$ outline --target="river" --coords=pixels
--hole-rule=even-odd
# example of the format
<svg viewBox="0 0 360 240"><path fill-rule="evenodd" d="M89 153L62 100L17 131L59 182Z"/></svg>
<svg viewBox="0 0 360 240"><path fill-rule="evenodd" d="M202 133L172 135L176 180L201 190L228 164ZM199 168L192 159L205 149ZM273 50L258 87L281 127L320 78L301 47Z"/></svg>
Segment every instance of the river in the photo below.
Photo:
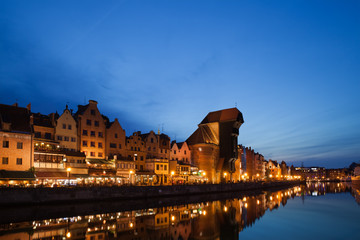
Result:
<svg viewBox="0 0 360 240"><path fill-rule="evenodd" d="M310 183L278 191L254 192L213 195L188 196L187 200L174 198L160 199L155 199L127 202L102 202L91 204L61 205L17 207L0 209L0 240L39 239L78 239L95 240L118 239L222 239L354 239L360 239L360 199L359 188L347 183Z"/></svg>

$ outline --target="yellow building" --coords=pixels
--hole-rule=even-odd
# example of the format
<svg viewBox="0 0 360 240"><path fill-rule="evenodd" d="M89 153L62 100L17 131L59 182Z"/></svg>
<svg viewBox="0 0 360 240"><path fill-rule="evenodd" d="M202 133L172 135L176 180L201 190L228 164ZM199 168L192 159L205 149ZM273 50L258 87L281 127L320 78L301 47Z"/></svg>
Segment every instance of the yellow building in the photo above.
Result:
<svg viewBox="0 0 360 240"><path fill-rule="evenodd" d="M56 120L55 133L55 140L59 142L60 147L66 150L73 151L78 151L78 143L77 128L77 124L75 120L72 115L71 111L69 110L67 105L66 104L66 108L61 116Z"/></svg>
<svg viewBox="0 0 360 240"><path fill-rule="evenodd" d="M2 170L0 174L0 184L5 183L9 183L9 181L16 183L23 183L29 180L34 180L34 175L27 171L33 167L33 154L32 133L30 117L30 109L18 107L16 103L14 106L0 104L0 170Z"/></svg>

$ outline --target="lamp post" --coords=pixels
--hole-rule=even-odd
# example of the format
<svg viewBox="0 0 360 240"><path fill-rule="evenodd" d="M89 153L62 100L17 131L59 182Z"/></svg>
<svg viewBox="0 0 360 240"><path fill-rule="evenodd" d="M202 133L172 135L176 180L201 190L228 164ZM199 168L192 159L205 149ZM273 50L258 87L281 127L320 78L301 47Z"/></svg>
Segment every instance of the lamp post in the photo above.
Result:
<svg viewBox="0 0 360 240"><path fill-rule="evenodd" d="M131 174L133 174L133 170L130 170L129 173L129 184L132 185L131 180Z"/></svg>
<svg viewBox="0 0 360 240"><path fill-rule="evenodd" d="M70 175L71 169L69 166L66 171L67 171L68 179L68 186L70 186Z"/></svg>
<svg viewBox="0 0 360 240"><path fill-rule="evenodd" d="M227 172L224 172L224 178L226 184L226 180Z"/></svg>
<svg viewBox="0 0 360 240"><path fill-rule="evenodd" d="M173 177L175 173L173 172L175 171L171 171L171 181L173 186Z"/></svg>

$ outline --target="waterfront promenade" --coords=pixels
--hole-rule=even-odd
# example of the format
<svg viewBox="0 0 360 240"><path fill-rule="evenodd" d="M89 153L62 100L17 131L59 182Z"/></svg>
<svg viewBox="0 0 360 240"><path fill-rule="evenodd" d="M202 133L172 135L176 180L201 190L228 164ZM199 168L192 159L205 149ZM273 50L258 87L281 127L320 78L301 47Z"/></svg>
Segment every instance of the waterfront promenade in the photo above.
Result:
<svg viewBox="0 0 360 240"><path fill-rule="evenodd" d="M85 187L73 187L51 188L39 187L41 188L3 188L0 192L0 203L2 206L9 205L34 205L58 203L81 202L108 200L114 199L115 200L140 199L154 198L174 196L191 195L214 193L235 192L257 190L266 190L271 188L288 187L300 184L300 181L274 181L270 182L247 182L220 184L177 185L171 186L119 186Z"/></svg>

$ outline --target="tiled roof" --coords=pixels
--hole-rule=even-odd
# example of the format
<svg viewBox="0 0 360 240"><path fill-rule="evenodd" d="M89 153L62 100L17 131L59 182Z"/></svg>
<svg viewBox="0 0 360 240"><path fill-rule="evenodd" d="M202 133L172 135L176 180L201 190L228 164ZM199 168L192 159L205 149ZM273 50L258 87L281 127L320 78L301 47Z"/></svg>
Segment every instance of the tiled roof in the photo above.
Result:
<svg viewBox="0 0 360 240"><path fill-rule="evenodd" d="M8 105L0 104L0 123L4 123L8 123L11 124L10 129L10 131L18 132L31 133L32 131L31 125L30 122L30 113L27 108L25 108L13 106ZM0 124L0 128L1 130L5 130L6 129L2 129L2 125Z"/></svg>
<svg viewBox="0 0 360 240"><path fill-rule="evenodd" d="M49 127L50 128L54 127L52 123L52 121L50 117L46 115L43 115L39 113L34 113L32 114L33 118L33 124L37 126Z"/></svg>
<svg viewBox="0 0 360 240"><path fill-rule="evenodd" d="M237 108L229 108L231 109L226 109L208 113L207 115L200 124L204 124L214 122L219 122L234 121L238 121L242 123L244 122L242 114Z"/></svg>

